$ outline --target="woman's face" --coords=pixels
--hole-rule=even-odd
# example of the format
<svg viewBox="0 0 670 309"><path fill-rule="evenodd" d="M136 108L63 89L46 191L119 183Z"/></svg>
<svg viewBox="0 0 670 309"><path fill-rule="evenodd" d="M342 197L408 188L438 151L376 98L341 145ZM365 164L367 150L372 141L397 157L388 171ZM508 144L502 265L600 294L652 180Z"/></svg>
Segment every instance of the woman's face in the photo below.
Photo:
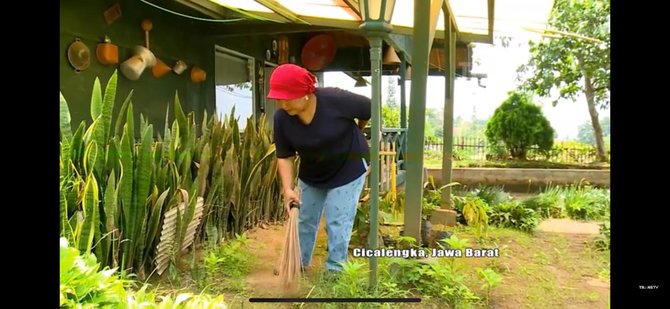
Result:
<svg viewBox="0 0 670 309"><path fill-rule="evenodd" d="M282 109L290 115L293 116L304 110L307 106L308 100L306 100L304 96L299 98L288 100L278 100L279 106Z"/></svg>

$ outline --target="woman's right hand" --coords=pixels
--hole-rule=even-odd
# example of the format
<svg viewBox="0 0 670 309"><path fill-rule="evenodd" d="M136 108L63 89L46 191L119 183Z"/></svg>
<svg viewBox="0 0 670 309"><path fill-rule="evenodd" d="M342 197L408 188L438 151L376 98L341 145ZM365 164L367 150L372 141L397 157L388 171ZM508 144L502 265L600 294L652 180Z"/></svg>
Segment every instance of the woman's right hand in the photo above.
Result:
<svg viewBox="0 0 670 309"><path fill-rule="evenodd" d="M290 190L284 190L284 206L287 216L289 215L290 211L290 207L292 203L294 203L301 206L301 202L299 196L295 190L288 189Z"/></svg>

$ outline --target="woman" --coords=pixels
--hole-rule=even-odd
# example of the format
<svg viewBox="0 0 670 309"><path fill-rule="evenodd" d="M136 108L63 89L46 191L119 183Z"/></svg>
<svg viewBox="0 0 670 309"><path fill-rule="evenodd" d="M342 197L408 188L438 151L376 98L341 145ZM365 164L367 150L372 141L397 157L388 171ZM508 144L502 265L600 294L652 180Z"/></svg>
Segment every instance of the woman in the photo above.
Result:
<svg viewBox="0 0 670 309"><path fill-rule="evenodd" d="M270 91L267 98L277 100L279 108L274 114L274 139L278 161L278 172L282 183L285 209L288 213L290 203L300 203L299 222L299 238L303 268L308 267L311 263L320 220L325 210L326 230L328 237L328 257L325 268L332 271L342 271L342 264L347 261L349 240L351 236L357 203L364 185L367 166L365 159L369 154L369 148L362 131L371 115L371 102L369 98L336 88L315 88L316 78L304 68L291 64L277 66L270 79ZM301 193L300 198L293 188L293 163L296 153L301 157L298 176Z"/></svg>

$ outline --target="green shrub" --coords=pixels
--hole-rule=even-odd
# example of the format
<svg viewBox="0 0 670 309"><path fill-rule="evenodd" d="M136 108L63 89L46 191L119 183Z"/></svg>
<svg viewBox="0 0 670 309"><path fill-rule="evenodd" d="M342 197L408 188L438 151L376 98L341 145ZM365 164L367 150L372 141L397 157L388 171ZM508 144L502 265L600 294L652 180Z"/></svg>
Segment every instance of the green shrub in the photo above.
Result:
<svg viewBox="0 0 670 309"><path fill-rule="evenodd" d="M578 188L573 186L565 189L565 193L564 197L565 201L565 210L567 215L571 218L585 220L609 220L610 212L610 203L609 190L603 189L597 189L589 187Z"/></svg>
<svg viewBox="0 0 670 309"><path fill-rule="evenodd" d="M222 295L214 298L206 294L194 295L190 293L184 293L174 296L168 295L160 297L160 302L155 301L156 295L152 292L147 292L148 285L143 285L136 293L130 289L133 282L121 278L115 269L105 268L101 270L95 255L88 253L80 254L79 250L71 246L65 237L60 237L60 308L167 308L176 308L191 309L200 308L223 309L227 308Z"/></svg>
<svg viewBox="0 0 670 309"><path fill-rule="evenodd" d="M99 271L99 265L94 254L88 254L80 255L78 250L70 246L67 240L62 236L60 242L60 307L73 308L80 306L86 308L115 308L123 304L126 296L125 288L131 282L121 279L116 273L116 269L112 269L106 268Z"/></svg>
<svg viewBox="0 0 670 309"><path fill-rule="evenodd" d="M540 219L536 212L532 209L524 207L524 204L518 201L507 201L509 202L502 203L493 208L489 217L489 223L501 227L512 228L527 232L531 232L536 228L539 223Z"/></svg>
<svg viewBox="0 0 670 309"><path fill-rule="evenodd" d="M513 92L495 111L490 121L487 123L486 134L489 143L494 145L503 143L512 157L518 159L525 159L528 149L532 146L536 145L542 151L548 152L552 149L553 143L554 130L547 119L543 115L540 107L533 104L531 97L526 94Z"/></svg>
<svg viewBox="0 0 670 309"><path fill-rule="evenodd" d="M559 218L563 217L563 202L560 188L556 187L551 187L540 194L532 197L524 201L523 202L524 207L535 211L540 218Z"/></svg>
<svg viewBox="0 0 670 309"><path fill-rule="evenodd" d="M490 206L492 207L510 200L510 194L504 191L502 187L498 186L491 186L479 185L473 192L474 195L480 198Z"/></svg>
<svg viewBox="0 0 670 309"><path fill-rule="evenodd" d="M595 240L595 245L598 250L605 251L610 250L610 227L608 223L600 223L599 235Z"/></svg>

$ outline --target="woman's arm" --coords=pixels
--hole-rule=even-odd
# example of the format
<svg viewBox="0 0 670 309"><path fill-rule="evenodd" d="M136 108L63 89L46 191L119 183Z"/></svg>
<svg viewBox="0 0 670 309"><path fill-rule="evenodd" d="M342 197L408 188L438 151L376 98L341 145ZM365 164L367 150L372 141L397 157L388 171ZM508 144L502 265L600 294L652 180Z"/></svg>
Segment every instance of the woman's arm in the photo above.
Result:
<svg viewBox="0 0 670 309"><path fill-rule="evenodd" d="M290 157L288 158L278 158L278 171L282 184L283 193L290 190L292 191L293 181L293 161L294 157Z"/></svg>
<svg viewBox="0 0 670 309"><path fill-rule="evenodd" d="M289 212L291 203L297 203L298 205L302 204L298 195L293 189L293 161L294 157L289 157L287 158L278 158L277 166L279 175L282 183L282 189L284 197L284 207L287 215Z"/></svg>

